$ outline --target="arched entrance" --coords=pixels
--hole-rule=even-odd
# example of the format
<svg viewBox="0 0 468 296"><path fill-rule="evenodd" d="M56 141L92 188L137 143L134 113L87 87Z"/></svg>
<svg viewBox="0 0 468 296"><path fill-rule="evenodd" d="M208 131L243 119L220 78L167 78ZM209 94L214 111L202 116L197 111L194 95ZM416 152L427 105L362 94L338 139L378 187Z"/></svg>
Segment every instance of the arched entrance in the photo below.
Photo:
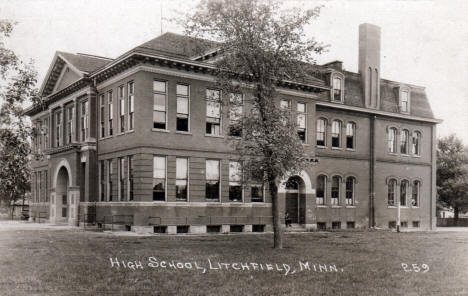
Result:
<svg viewBox="0 0 468 296"><path fill-rule="evenodd" d="M55 214L55 222L64 222L68 221L69 212L68 207L68 190L70 185L69 182L69 176L68 171L63 165L59 170L57 175L55 191L55 205L52 207L56 209Z"/></svg>
<svg viewBox="0 0 468 296"><path fill-rule="evenodd" d="M301 177L297 176L292 176L286 181L285 188L285 216L288 215L291 223L305 223L305 186L304 182Z"/></svg>

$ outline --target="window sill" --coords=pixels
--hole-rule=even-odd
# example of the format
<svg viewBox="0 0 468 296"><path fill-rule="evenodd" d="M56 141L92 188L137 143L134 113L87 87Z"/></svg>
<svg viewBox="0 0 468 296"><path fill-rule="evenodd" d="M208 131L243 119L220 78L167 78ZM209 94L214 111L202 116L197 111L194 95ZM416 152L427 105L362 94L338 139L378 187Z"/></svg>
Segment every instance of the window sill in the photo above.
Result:
<svg viewBox="0 0 468 296"><path fill-rule="evenodd" d="M192 135L192 133L188 131L175 131L176 134L188 135Z"/></svg>
<svg viewBox="0 0 468 296"><path fill-rule="evenodd" d="M332 99L331 102L333 103L344 104L344 101L342 100L336 100Z"/></svg>
<svg viewBox="0 0 468 296"><path fill-rule="evenodd" d="M164 200L152 200L152 202L157 203L164 203L168 201Z"/></svg>
<svg viewBox="0 0 468 296"><path fill-rule="evenodd" d="M309 146L311 145L305 142L300 143L304 146Z"/></svg>
<svg viewBox="0 0 468 296"><path fill-rule="evenodd" d="M154 132L157 132L170 133L170 131L166 129L160 129L152 128L153 133Z"/></svg>
<svg viewBox="0 0 468 296"><path fill-rule="evenodd" d="M412 206L411 208L417 209L421 208L418 206Z"/></svg>
<svg viewBox="0 0 468 296"><path fill-rule="evenodd" d="M327 146L316 145L316 148L323 149L327 149Z"/></svg>
<svg viewBox="0 0 468 296"><path fill-rule="evenodd" d="M394 156L398 156L398 153L392 152L388 152L388 154Z"/></svg>
<svg viewBox="0 0 468 296"><path fill-rule="evenodd" d="M134 130L128 130L130 131L125 131L115 135L118 136L116 137L120 136L132 133L134 133Z"/></svg>
<svg viewBox="0 0 468 296"><path fill-rule="evenodd" d="M208 202L219 203L220 201L220 199L211 199L205 198L205 201Z"/></svg>
<svg viewBox="0 0 468 296"><path fill-rule="evenodd" d="M338 205L332 205L331 208L342 208L342 206Z"/></svg>
<svg viewBox="0 0 468 296"><path fill-rule="evenodd" d="M346 151L353 152L355 152L357 150L353 148L346 148Z"/></svg>
<svg viewBox="0 0 468 296"><path fill-rule="evenodd" d="M224 136L222 135L217 135L205 134L205 137L222 138L224 138Z"/></svg>
<svg viewBox="0 0 468 296"><path fill-rule="evenodd" d="M326 205L316 205L317 208L328 208L328 206Z"/></svg>
<svg viewBox="0 0 468 296"><path fill-rule="evenodd" d="M393 205L388 205L387 208L391 208L395 209L398 207Z"/></svg>
<svg viewBox="0 0 468 296"><path fill-rule="evenodd" d="M421 155L411 155L416 158L421 158Z"/></svg>
<svg viewBox="0 0 468 296"><path fill-rule="evenodd" d="M356 208L356 206L352 205L348 205L350 206L345 206L345 208Z"/></svg>
<svg viewBox="0 0 468 296"><path fill-rule="evenodd" d="M410 157L410 155L408 154L399 154L403 157Z"/></svg>
<svg viewBox="0 0 468 296"><path fill-rule="evenodd" d="M332 150L343 150L343 148L339 147L331 147Z"/></svg>

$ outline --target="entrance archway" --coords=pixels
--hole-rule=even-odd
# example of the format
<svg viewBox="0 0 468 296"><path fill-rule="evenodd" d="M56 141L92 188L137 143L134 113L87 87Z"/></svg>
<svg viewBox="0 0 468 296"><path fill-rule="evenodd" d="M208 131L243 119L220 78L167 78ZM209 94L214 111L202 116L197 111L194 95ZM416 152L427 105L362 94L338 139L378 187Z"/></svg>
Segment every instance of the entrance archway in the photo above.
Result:
<svg viewBox="0 0 468 296"><path fill-rule="evenodd" d="M302 178L298 176L292 176L286 181L285 188L285 216L288 215L290 223L305 223L305 184Z"/></svg>
<svg viewBox="0 0 468 296"><path fill-rule="evenodd" d="M70 185L69 182L69 174L67 169L63 165L59 170L57 175L55 191L55 203L54 208L56 209L55 213L56 217L56 221L60 221L65 222L68 220L69 212L68 207L68 190Z"/></svg>

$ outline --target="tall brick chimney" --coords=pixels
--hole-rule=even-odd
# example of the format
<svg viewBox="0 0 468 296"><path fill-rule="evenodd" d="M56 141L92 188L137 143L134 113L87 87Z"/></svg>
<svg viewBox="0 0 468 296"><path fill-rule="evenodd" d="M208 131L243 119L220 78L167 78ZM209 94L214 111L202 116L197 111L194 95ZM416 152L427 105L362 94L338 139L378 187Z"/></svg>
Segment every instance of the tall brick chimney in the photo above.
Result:
<svg viewBox="0 0 468 296"><path fill-rule="evenodd" d="M359 72L361 76L361 83L365 101L365 105L367 108L378 109L380 106L380 37L380 27L370 24L364 23L359 26Z"/></svg>

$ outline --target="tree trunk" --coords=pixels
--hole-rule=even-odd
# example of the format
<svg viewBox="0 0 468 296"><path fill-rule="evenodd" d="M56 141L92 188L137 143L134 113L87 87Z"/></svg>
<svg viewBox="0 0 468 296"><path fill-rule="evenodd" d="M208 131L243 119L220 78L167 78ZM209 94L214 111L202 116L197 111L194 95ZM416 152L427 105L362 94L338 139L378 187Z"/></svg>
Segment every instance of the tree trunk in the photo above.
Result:
<svg viewBox="0 0 468 296"><path fill-rule="evenodd" d="M454 226L458 226L459 214L459 209L460 208L456 207L454 209Z"/></svg>
<svg viewBox="0 0 468 296"><path fill-rule="evenodd" d="M276 178L269 180L269 189L272 201L272 214L273 220L274 242L274 248L277 249L282 249L283 245L283 234L281 226L280 213L280 211L278 199L278 188L276 182Z"/></svg>

